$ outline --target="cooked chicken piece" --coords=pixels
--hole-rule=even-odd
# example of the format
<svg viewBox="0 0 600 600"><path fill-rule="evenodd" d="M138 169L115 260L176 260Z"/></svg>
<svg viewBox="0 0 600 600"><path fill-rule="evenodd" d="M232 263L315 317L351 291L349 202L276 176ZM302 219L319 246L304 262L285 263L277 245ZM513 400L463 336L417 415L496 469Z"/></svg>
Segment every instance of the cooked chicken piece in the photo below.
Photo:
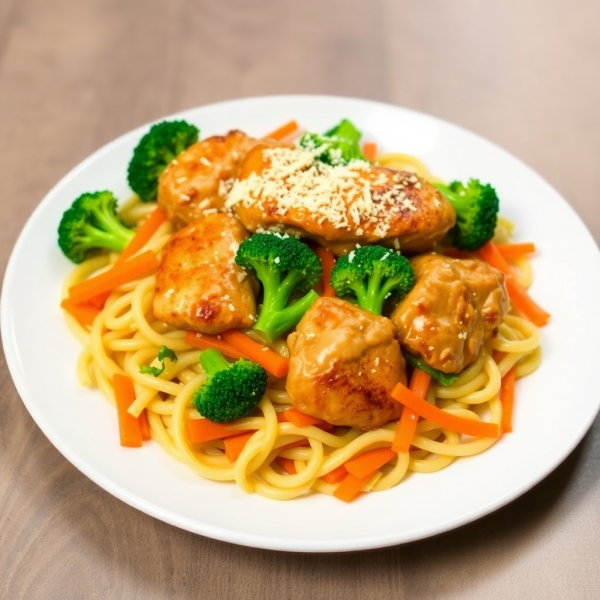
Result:
<svg viewBox="0 0 600 600"><path fill-rule="evenodd" d="M455 223L455 212L444 196L428 182L411 173L396 171L359 162L344 166L332 167L315 160L312 152L303 148L270 147L260 144L249 151L242 164L238 180L234 184L226 204L232 208L248 230L271 229L311 238L339 255L349 252L358 244L380 243L411 254L431 249Z"/></svg>
<svg viewBox="0 0 600 600"><path fill-rule="evenodd" d="M234 260L239 244L247 237L247 233L236 218L222 213L206 215L174 234L165 247L156 279L156 291L153 303L153 313L156 318L179 328L190 329L204 333L216 334L228 329L249 327L253 325L256 315L255 300L250 280Z"/></svg>
<svg viewBox="0 0 600 600"><path fill-rule="evenodd" d="M453 259L433 253L416 257L411 260L416 280L415 286L396 307L391 318L397 329L397 336L404 350L423 359L428 365L446 373L458 373L475 360L484 344L491 336L495 328L501 323L508 311L509 305L503 274L478 260Z"/></svg>
<svg viewBox="0 0 600 600"><path fill-rule="evenodd" d="M227 135L209 137L191 146L170 163L161 175L159 179L157 200L169 219L179 225L185 225L203 216L208 211L221 210L233 179L238 176L241 163L248 151L259 142L240 131L231 131Z"/></svg>
<svg viewBox="0 0 600 600"><path fill-rule="evenodd" d="M389 396L393 388L399 382L406 383L405 364L390 319L375 315L338 298L321 297L315 301L288 339L290 359L286 388L293 404L300 411L323 419L333 424L351 426L366 430L379 427L398 417L401 411L400 405Z"/></svg>

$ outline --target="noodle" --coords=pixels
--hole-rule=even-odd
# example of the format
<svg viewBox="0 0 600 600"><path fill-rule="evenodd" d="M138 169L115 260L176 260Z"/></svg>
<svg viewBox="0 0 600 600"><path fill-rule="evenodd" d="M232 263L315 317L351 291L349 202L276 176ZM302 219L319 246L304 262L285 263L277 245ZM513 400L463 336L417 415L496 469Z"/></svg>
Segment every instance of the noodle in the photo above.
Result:
<svg viewBox="0 0 600 600"><path fill-rule="evenodd" d="M255 416L238 420L230 427L254 432L233 464L225 456L223 439L194 445L188 442L185 432L185 421L201 418L192 405L193 391L205 382L206 376L198 362L198 350L185 342L185 332L155 320L151 311L156 277L150 276L113 291L89 331L66 313L68 327L84 347L77 363L77 374L82 385L97 387L115 405L111 379L115 373L127 374L134 381L136 398L128 411L135 416L147 411L151 437L173 458L186 464L204 478L216 481L232 481L249 493L255 492L271 499L286 500L302 496L312 491L332 495L337 486L326 482L321 478L365 450L391 446L397 423L391 423L379 429L365 432L348 427L336 427L330 432L315 426L299 427L289 422L278 422L276 414L292 406L286 390L270 387L259 404ZM512 312L498 328L497 334L474 362L449 386L431 385L427 397L429 402L457 416L501 424L502 406L499 399L501 378L514 366L517 377L524 377L536 369L541 360L540 338L537 328ZM488 438L471 438L443 428L427 420L418 423L410 452L400 454L376 473L364 487L362 491L381 491L396 486L412 472L431 473L445 468L459 457L473 456L490 448L497 440ZM63 298L71 285L109 267L116 256L104 255L88 259L71 272L63 285ZM412 171L429 180L434 180L424 163L414 157L402 154L385 154L377 157L377 163L387 167ZM130 225L138 224L157 206L153 203L143 204L134 196L121 207L121 218ZM147 364L160 366L156 358L162 344L178 353L177 362L168 361L163 372L157 377L141 373L140 366ZM172 232L172 226L167 221L155 234L144 249L151 249L159 255ZM517 278L527 288L533 279L529 261L521 260L517 265ZM502 241L508 241L513 225L500 218L496 236ZM294 460L296 474L285 474L276 461L278 457ZM280 340L270 346L284 357L288 355L287 344Z"/></svg>

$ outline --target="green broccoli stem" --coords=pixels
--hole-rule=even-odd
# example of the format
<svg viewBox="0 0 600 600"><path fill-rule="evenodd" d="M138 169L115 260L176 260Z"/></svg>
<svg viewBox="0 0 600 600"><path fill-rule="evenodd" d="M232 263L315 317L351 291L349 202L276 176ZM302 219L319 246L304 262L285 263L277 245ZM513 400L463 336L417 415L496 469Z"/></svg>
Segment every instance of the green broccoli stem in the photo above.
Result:
<svg viewBox="0 0 600 600"><path fill-rule="evenodd" d="M82 236L85 240L86 245L92 248L99 247L108 249L118 253L121 253L134 235L131 230L126 230L132 235L127 235L123 232L117 231L106 232L91 225L86 225L84 229L84 235Z"/></svg>
<svg viewBox="0 0 600 600"><path fill-rule="evenodd" d="M433 184L448 200L452 205L458 217L464 213L464 211L469 209L471 201L466 194L462 195L451 190L449 186L442 184Z"/></svg>
<svg viewBox="0 0 600 600"><path fill-rule="evenodd" d="M199 361L206 373L208 377L211 377L218 372L230 368L231 365L218 350L211 348L200 352Z"/></svg>
<svg viewBox="0 0 600 600"><path fill-rule="evenodd" d="M121 223L113 212L105 206L92 210L93 217L99 226L106 231L111 233L119 237L126 238L129 240L134 236L134 232L130 229Z"/></svg>
<svg viewBox="0 0 600 600"><path fill-rule="evenodd" d="M291 305L281 309L276 310L272 310L270 306L264 304L256 323L253 329L257 330L269 343L276 339L299 322L302 317L312 304L319 296L314 290L310 291Z"/></svg>
<svg viewBox="0 0 600 600"><path fill-rule="evenodd" d="M354 285L352 288L356 295L360 307L371 312L378 315L382 314L383 307L386 297L395 286L396 281L393 278L382 283L382 272L376 266L368 279L366 287L363 285Z"/></svg>

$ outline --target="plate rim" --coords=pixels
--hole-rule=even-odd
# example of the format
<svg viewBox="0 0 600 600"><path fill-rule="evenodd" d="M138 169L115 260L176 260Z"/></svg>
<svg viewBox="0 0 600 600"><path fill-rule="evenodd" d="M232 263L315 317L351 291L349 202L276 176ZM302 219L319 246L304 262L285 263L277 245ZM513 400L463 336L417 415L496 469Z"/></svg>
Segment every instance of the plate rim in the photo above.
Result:
<svg viewBox="0 0 600 600"><path fill-rule="evenodd" d="M417 535L398 540L398 534L391 533L383 539L381 535L340 540L287 540L230 529L205 523L199 523L171 512L125 489L72 452L67 443L58 437L31 400L18 360L18 349L13 344L9 314L10 283L13 279L17 258L26 244L29 230L34 227L38 215L60 190L90 165L127 139L144 132L153 123L175 118L182 118L199 110L228 107L255 102L287 102L300 100L353 102L399 110L409 115L413 114L472 137L516 161L531 175L539 179L554 192L585 232L599 254L596 242L574 207L547 181L518 157L486 138L461 126L422 112L389 103L353 97L327 95L291 94L231 99L191 108L153 120L123 134L98 148L68 171L56 184L51 187L29 216L10 253L3 280L0 302L0 327L7 366L16 389L29 414L55 448L84 475L112 495L146 514L180 528L221 541L258 548L292 552L339 552L371 549L403 544L441 534L472 522L499 509L527 492L545 478L567 458L586 435L600 411L600 395L595 409L575 436L564 446L565 450L525 485L501 496L472 513L468 518L458 517L445 523L443 527L433 526Z"/></svg>

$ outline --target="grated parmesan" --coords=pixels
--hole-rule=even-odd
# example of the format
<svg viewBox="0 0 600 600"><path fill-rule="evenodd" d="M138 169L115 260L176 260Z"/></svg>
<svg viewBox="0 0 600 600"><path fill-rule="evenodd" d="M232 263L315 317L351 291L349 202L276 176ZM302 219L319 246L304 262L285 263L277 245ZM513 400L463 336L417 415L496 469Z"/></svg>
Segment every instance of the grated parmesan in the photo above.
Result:
<svg viewBox="0 0 600 600"><path fill-rule="evenodd" d="M245 179L235 181L226 200L226 208L231 209L240 204L248 208L257 208L266 216L283 219L287 216L304 221L310 216L316 225L340 230L355 231L357 235L363 235L367 231L379 239L385 238L401 213L417 211L416 206L406 194L406 186L420 182L415 176L402 180L388 177L384 172L373 172L367 162L355 160L346 165L327 165L315 159L320 149L275 147L264 149L262 156L265 167L260 174L252 173ZM300 214L290 215L290 210Z"/></svg>

